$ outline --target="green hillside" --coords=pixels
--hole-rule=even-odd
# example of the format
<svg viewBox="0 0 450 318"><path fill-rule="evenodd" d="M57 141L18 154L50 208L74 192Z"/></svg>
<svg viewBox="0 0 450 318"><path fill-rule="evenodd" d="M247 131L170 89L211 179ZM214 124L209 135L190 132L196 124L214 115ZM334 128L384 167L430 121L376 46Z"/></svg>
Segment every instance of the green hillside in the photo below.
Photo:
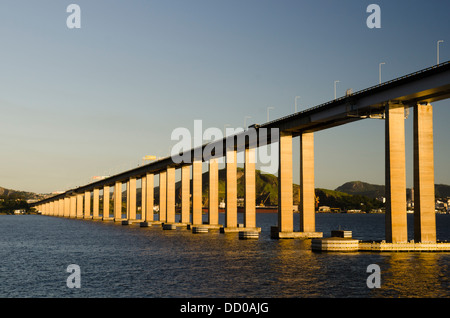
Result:
<svg viewBox="0 0 450 318"><path fill-rule="evenodd" d="M343 210L352 209L361 209L368 210L382 207L383 205L380 201L367 196L356 194L349 194L342 191L338 191L318 188L316 191L316 198L318 201L318 206L329 206L335 208L339 208ZM278 203L278 178L274 175L260 173L262 172L256 169L256 204L259 205L262 203L266 206L276 206ZM244 198L244 168L237 168L237 174L238 198ZM223 169L219 171L219 202L225 199L226 171ZM203 205L207 207L208 201L208 190L209 186L208 173L204 172L202 178L203 200ZM293 204L298 206L299 202L300 188L298 184L293 184ZM181 182L176 182L176 190L177 202L181 201ZM155 187L155 203L159 205L159 188ZM191 185L192 188L192 180Z"/></svg>

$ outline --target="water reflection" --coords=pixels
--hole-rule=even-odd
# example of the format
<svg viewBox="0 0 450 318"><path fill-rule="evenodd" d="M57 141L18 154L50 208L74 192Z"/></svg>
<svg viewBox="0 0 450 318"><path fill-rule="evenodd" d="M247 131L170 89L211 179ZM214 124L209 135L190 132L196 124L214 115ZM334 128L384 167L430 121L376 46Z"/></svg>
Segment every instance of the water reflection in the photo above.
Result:
<svg viewBox="0 0 450 318"><path fill-rule="evenodd" d="M448 253L389 253L384 256L383 264L381 267L382 288L373 290L372 296L379 297L430 297L434 298L441 297L448 297L449 293L448 267L449 259Z"/></svg>

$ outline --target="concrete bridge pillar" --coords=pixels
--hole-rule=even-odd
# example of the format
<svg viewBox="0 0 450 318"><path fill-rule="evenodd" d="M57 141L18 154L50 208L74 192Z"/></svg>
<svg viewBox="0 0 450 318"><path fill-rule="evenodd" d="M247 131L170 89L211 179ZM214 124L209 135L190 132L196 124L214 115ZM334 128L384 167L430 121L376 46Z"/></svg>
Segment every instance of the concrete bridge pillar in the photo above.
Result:
<svg viewBox="0 0 450 318"><path fill-rule="evenodd" d="M85 191L84 202L84 218L91 218L91 192L89 191Z"/></svg>
<svg viewBox="0 0 450 318"><path fill-rule="evenodd" d="M70 199L69 197L65 197L64 200L64 217L69 217L70 215Z"/></svg>
<svg viewBox="0 0 450 318"><path fill-rule="evenodd" d="M278 179L278 232L293 232L293 185L292 150L292 134L288 132L280 132L279 141L279 156Z"/></svg>
<svg viewBox="0 0 450 318"><path fill-rule="evenodd" d="M76 195L72 195L69 200L70 202L70 208L69 217L72 218L76 218Z"/></svg>
<svg viewBox="0 0 450 318"><path fill-rule="evenodd" d="M122 184L120 181L116 181L114 187L114 220L117 221L121 221L122 219Z"/></svg>
<svg viewBox="0 0 450 318"><path fill-rule="evenodd" d="M173 167L167 167L166 170L166 174L167 180L166 184L167 188L166 193L166 200L167 204L166 213L166 222L169 223L175 223L175 168Z"/></svg>
<svg viewBox="0 0 450 318"><path fill-rule="evenodd" d="M184 164L181 168L181 223L187 224L190 223L190 171L191 167Z"/></svg>
<svg viewBox="0 0 450 318"><path fill-rule="evenodd" d="M209 159L209 167L208 172L209 180L208 203L208 225L219 225L219 212L218 208L219 204L219 179L218 160L213 158Z"/></svg>
<svg viewBox="0 0 450 318"><path fill-rule="evenodd" d="M136 179L135 177L131 177L127 182L127 219L130 221L135 221L136 219Z"/></svg>
<svg viewBox="0 0 450 318"><path fill-rule="evenodd" d="M167 175L166 171L161 171L159 174L159 221L164 222L166 222L166 207L167 209L166 201L167 197L166 193L167 189L167 182L166 175Z"/></svg>
<svg viewBox="0 0 450 318"><path fill-rule="evenodd" d="M193 176L192 177L193 181L192 198L192 206L193 204L192 213L192 225L198 225L202 224L202 211L203 213L202 206L202 160L198 159L194 159L192 166L192 172Z"/></svg>
<svg viewBox="0 0 450 318"><path fill-rule="evenodd" d="M110 187L109 185L105 185L103 188L103 209L102 216L103 220L111 219L110 218Z"/></svg>
<svg viewBox="0 0 450 318"><path fill-rule="evenodd" d="M154 205L154 175L153 173L149 173L142 179L145 179L145 189L146 187L145 196L145 213L143 209L143 213L145 222L150 222L154 220L154 213L153 209Z"/></svg>
<svg viewBox="0 0 450 318"><path fill-rule="evenodd" d="M300 216L300 232L315 232L315 186L314 163L314 134L312 133L304 133L300 135L300 204L299 208Z"/></svg>
<svg viewBox="0 0 450 318"><path fill-rule="evenodd" d="M62 217L64 216L64 200L63 198L59 200L59 216Z"/></svg>
<svg viewBox="0 0 450 318"><path fill-rule="evenodd" d="M244 211L244 228L256 228L256 188L255 155L255 148L248 148L248 146L245 150L245 154L244 175L245 180L244 184L245 190L245 197L244 202L245 206Z"/></svg>
<svg viewBox="0 0 450 318"><path fill-rule="evenodd" d="M225 226L224 230L232 230L237 228L237 155L236 150L232 149L227 149L226 152L226 187L225 192L226 200L225 222Z"/></svg>
<svg viewBox="0 0 450 318"><path fill-rule="evenodd" d="M406 202L406 183L405 160L405 111L403 105L387 104L385 111L386 118L385 123L385 150L386 162L385 166L386 190L386 211L385 215L386 237L386 241L390 243L396 243L407 242L407 225Z"/></svg>
<svg viewBox="0 0 450 318"><path fill-rule="evenodd" d="M146 204L147 206L147 177L146 175L142 177L141 178L141 220L142 222L146 222L146 217L147 209Z"/></svg>
<svg viewBox="0 0 450 318"><path fill-rule="evenodd" d="M63 200L61 199L59 199L55 201L56 207L56 216L60 217L63 216L63 206L62 204Z"/></svg>
<svg viewBox="0 0 450 318"><path fill-rule="evenodd" d="M433 110L431 104L421 105L419 104L414 106L414 238L415 242L424 242L436 243L436 226L435 203L434 165L433 123Z"/></svg>
<svg viewBox="0 0 450 318"><path fill-rule="evenodd" d="M99 219L99 209L100 189L96 188L94 188L93 191L93 219Z"/></svg>
<svg viewBox="0 0 450 318"><path fill-rule="evenodd" d="M77 194L76 198L76 218L83 218L83 194Z"/></svg>

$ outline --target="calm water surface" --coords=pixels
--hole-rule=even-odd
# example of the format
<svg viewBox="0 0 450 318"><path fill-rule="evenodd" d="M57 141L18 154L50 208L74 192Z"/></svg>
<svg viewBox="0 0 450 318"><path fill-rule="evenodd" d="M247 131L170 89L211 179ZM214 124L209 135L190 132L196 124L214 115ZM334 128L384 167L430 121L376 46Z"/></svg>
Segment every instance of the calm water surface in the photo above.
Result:
<svg viewBox="0 0 450 318"><path fill-rule="evenodd" d="M160 227L142 228L136 225L124 226L110 222L68 219L36 215L14 216L0 215L0 298L40 297L161 297L166 298L183 297L328 297L421 297L448 298L450 294L450 253L318 253L310 251L310 240L270 240L270 226L276 224L277 214L257 214L257 224L262 230L259 240L239 240L237 234L221 234L217 231L206 234L193 234L185 229L164 232ZM353 231L354 238L368 240L384 240L384 214L318 214L316 220L317 230L328 236L331 230L340 228ZM366 284L367 276L366 269L369 264L378 264L381 269L381 289L369 289ZM69 264L78 264L81 269L81 289L71 289L66 286L68 275L66 269ZM436 215L438 240L450 240L450 215ZM412 239L412 215L408 215L409 234ZM295 221L298 225L298 214Z"/></svg>

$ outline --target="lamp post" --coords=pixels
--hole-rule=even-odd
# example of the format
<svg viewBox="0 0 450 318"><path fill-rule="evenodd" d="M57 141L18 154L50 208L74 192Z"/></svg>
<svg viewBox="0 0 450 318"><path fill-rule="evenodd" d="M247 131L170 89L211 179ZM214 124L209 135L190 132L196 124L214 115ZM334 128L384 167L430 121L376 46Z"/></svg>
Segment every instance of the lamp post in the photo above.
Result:
<svg viewBox="0 0 450 318"><path fill-rule="evenodd" d="M297 99L301 97L299 96L295 96L295 113L297 113Z"/></svg>
<svg viewBox="0 0 450 318"><path fill-rule="evenodd" d="M226 131L226 127L231 126L230 124L225 124L224 127L224 136L227 137Z"/></svg>
<svg viewBox="0 0 450 318"><path fill-rule="evenodd" d="M440 63L439 52L439 47L440 43L441 43L445 42L443 40L439 40L438 42L437 40L437 65L441 64Z"/></svg>
<svg viewBox="0 0 450 318"><path fill-rule="evenodd" d="M250 116L245 116L244 123L244 130L247 130L247 126L246 121L248 117L249 119L253 117Z"/></svg>
<svg viewBox="0 0 450 318"><path fill-rule="evenodd" d="M336 84L341 81L337 80L335 81L334 82L334 99L336 99Z"/></svg>
<svg viewBox="0 0 450 318"><path fill-rule="evenodd" d="M267 110L267 122L269 122L269 111L270 109L274 109L274 107L268 107Z"/></svg>
<svg viewBox="0 0 450 318"><path fill-rule="evenodd" d="M386 64L385 62L381 62L383 63L379 63L379 84L383 83L382 82L381 77L381 65Z"/></svg>

